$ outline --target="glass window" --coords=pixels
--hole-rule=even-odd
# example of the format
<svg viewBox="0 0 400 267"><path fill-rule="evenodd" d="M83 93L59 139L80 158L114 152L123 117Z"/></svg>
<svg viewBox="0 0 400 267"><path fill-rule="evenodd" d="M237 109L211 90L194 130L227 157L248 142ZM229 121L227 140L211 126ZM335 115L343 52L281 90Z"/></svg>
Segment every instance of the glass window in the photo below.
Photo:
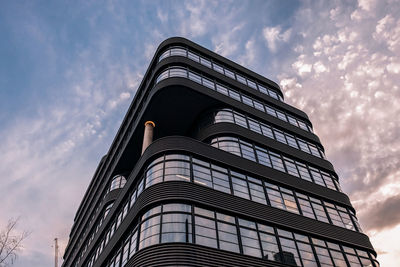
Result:
<svg viewBox="0 0 400 267"><path fill-rule="evenodd" d="M209 60L202 57L200 57L200 63L205 66L209 68L211 68L211 61L209 61Z"/></svg>
<svg viewBox="0 0 400 267"><path fill-rule="evenodd" d="M235 74L231 71L227 69L225 69L225 75L233 79L235 79Z"/></svg>
<svg viewBox="0 0 400 267"><path fill-rule="evenodd" d="M240 145L242 156L244 158L248 159L252 161L256 161L255 157L255 153L253 147L249 144L243 144L243 142L241 142Z"/></svg>
<svg viewBox="0 0 400 267"><path fill-rule="evenodd" d="M170 55L170 50L168 50L164 52L160 55L159 60L160 61L165 58L169 57Z"/></svg>
<svg viewBox="0 0 400 267"><path fill-rule="evenodd" d="M346 262L342 253L342 252L334 250L330 250L331 255L334 262L335 266L342 267L346 267L348 266Z"/></svg>
<svg viewBox="0 0 400 267"><path fill-rule="evenodd" d="M247 85L246 80L243 76L236 74L237 81L239 81L239 82Z"/></svg>
<svg viewBox="0 0 400 267"><path fill-rule="evenodd" d="M161 230L162 228L161 241L162 243L177 242L192 242L192 232L191 219L191 215L187 214L179 213L166 213L168 214L163 214L162 219L162 225Z"/></svg>
<svg viewBox="0 0 400 267"><path fill-rule="evenodd" d="M299 127L297 123L297 120L291 116L289 115L287 116L288 118L289 123L297 127Z"/></svg>
<svg viewBox="0 0 400 267"><path fill-rule="evenodd" d="M272 166L273 168L283 172L285 172L285 169L281 157L280 159L280 155L272 152L270 151L269 153L271 158Z"/></svg>
<svg viewBox="0 0 400 267"><path fill-rule="evenodd" d="M309 149L309 147L305 141L298 139L298 142L301 150L309 154L311 153Z"/></svg>
<svg viewBox="0 0 400 267"><path fill-rule="evenodd" d="M288 142L288 145L297 149L299 149L299 148L296 141L294 137L288 134L286 134L286 138Z"/></svg>
<svg viewBox="0 0 400 267"><path fill-rule="evenodd" d="M157 206L153 208L152 208L146 212L142 215L142 221L143 221L152 216L161 212L161 206Z"/></svg>
<svg viewBox="0 0 400 267"><path fill-rule="evenodd" d="M316 219L312 208L311 203L308 199L298 198L298 199L303 216L310 217L308 218Z"/></svg>
<svg viewBox="0 0 400 267"><path fill-rule="evenodd" d="M249 119L248 121L250 129L251 130L260 134L262 134L261 130L260 125L259 123L253 120Z"/></svg>
<svg viewBox="0 0 400 267"><path fill-rule="evenodd" d="M132 255L136 252L137 238L137 229L135 229L132 235L130 242L130 255Z"/></svg>
<svg viewBox="0 0 400 267"><path fill-rule="evenodd" d="M164 181L170 181L174 180L185 181L190 181L190 166L189 162L179 161L166 161L165 164L165 172Z"/></svg>
<svg viewBox="0 0 400 267"><path fill-rule="evenodd" d="M129 258L129 244L130 246L129 239L125 244L122 250L122 259L121 266L125 266L125 265L127 262Z"/></svg>
<svg viewBox="0 0 400 267"><path fill-rule="evenodd" d="M260 246L260 241L259 243L257 232L254 230L247 229L242 227L240 227L240 232L243 250L243 253L247 255L258 257L262 257Z"/></svg>
<svg viewBox="0 0 400 267"><path fill-rule="evenodd" d="M213 90L215 90L215 85L213 81L203 77L202 80L202 84L207 87Z"/></svg>
<svg viewBox="0 0 400 267"><path fill-rule="evenodd" d="M227 193L231 193L229 181L229 178L227 174L227 170L226 169L224 173L213 170L212 171L213 183L213 187L216 191L217 190Z"/></svg>
<svg viewBox="0 0 400 267"><path fill-rule="evenodd" d="M237 91L229 90L229 96L234 99L238 101L241 101L239 93L235 92Z"/></svg>
<svg viewBox="0 0 400 267"><path fill-rule="evenodd" d="M218 225L218 231L219 245L220 249L226 250L234 252L239 253L239 249L237 233L236 226L234 225L229 224L221 222L218 222L217 227Z"/></svg>
<svg viewBox="0 0 400 267"><path fill-rule="evenodd" d="M261 103L255 100L253 100L254 106L255 108L263 112L265 112L264 105Z"/></svg>
<svg viewBox="0 0 400 267"><path fill-rule="evenodd" d="M322 221L328 223L329 223L329 221L327 217L326 213L322 205L312 202L312 206L314 211L317 218L317 220Z"/></svg>
<svg viewBox="0 0 400 267"><path fill-rule="evenodd" d="M219 143L219 148L230 153L234 154L238 156L241 156L241 151L238 143L237 142L227 141L222 141L220 142Z"/></svg>
<svg viewBox="0 0 400 267"><path fill-rule="evenodd" d="M302 242L296 242L299 250L300 256L305 267L318 267L318 266L315 259L313 251L310 245Z"/></svg>
<svg viewBox="0 0 400 267"><path fill-rule="evenodd" d="M306 130L304 131L309 131L309 130L307 126L304 122L300 121L297 121L301 129Z"/></svg>
<svg viewBox="0 0 400 267"><path fill-rule="evenodd" d="M284 156L284 160L287 170L287 172L292 175L298 177L300 177L299 173L295 164L294 161L285 157Z"/></svg>
<svg viewBox="0 0 400 267"><path fill-rule="evenodd" d="M221 73L224 74L224 70L223 67L215 63L213 63L213 69L216 70L216 71Z"/></svg>
<svg viewBox="0 0 400 267"><path fill-rule="evenodd" d="M310 169L311 173L315 183L320 185L325 186L325 184L321 175L317 169L311 168Z"/></svg>
<svg viewBox="0 0 400 267"><path fill-rule="evenodd" d="M313 145L309 144L309 147L311 151L311 154L315 156L320 158L321 156L317 147Z"/></svg>
<svg viewBox="0 0 400 267"><path fill-rule="evenodd" d="M338 211L333 208L327 207L327 210L330 218L333 224L341 227L345 227L338 212Z"/></svg>
<svg viewBox="0 0 400 267"><path fill-rule="evenodd" d="M249 194L247 183L246 181L239 178L234 177L230 178L232 179L233 192L235 196L238 196L246 199L250 199Z"/></svg>
<svg viewBox="0 0 400 267"><path fill-rule="evenodd" d="M139 249L152 245L157 244L159 243L160 223L160 215L158 215L148 219L141 224L141 228L139 245Z"/></svg>
<svg viewBox="0 0 400 267"><path fill-rule="evenodd" d="M278 111L276 111L277 115L278 118L284 121L287 121L286 115L282 112Z"/></svg>
<svg viewBox="0 0 400 267"><path fill-rule="evenodd" d="M243 95L242 96L242 102L245 104L253 107L253 100L250 98Z"/></svg>
<svg viewBox="0 0 400 267"><path fill-rule="evenodd" d="M262 124L261 127L263 134L263 135L268 137L274 139L274 136L272 132L271 127L267 126Z"/></svg>
<svg viewBox="0 0 400 267"><path fill-rule="evenodd" d="M252 81L247 79L247 82L248 86L252 88L257 90L257 86L255 82Z"/></svg>
<svg viewBox="0 0 400 267"><path fill-rule="evenodd" d="M336 190L336 188L332 179L331 176L330 177L327 173L321 172L322 174L323 179L328 188L333 189L331 190Z"/></svg>
<svg viewBox="0 0 400 267"><path fill-rule="evenodd" d="M271 90L268 90L270 96L276 99L278 99L278 97L277 93Z"/></svg>
<svg viewBox="0 0 400 267"><path fill-rule="evenodd" d="M194 210L195 214L200 215L211 218L215 218L215 216L214 212L209 210L197 207L196 206Z"/></svg>
<svg viewBox="0 0 400 267"><path fill-rule="evenodd" d="M216 84L216 90L220 93L225 94L223 95L228 95L228 88L219 84Z"/></svg>
<svg viewBox="0 0 400 267"><path fill-rule="evenodd" d="M275 207L281 209L285 209L284 202L281 195L279 191L268 187L266 189L268 197L270 201L272 207Z"/></svg>
<svg viewBox="0 0 400 267"><path fill-rule="evenodd" d="M200 84L202 83L201 80L201 76L198 75L192 72L189 72L189 79L195 82Z"/></svg>
<svg viewBox="0 0 400 267"><path fill-rule="evenodd" d="M263 204L267 204L264 191L262 186L253 183L249 183L250 192L251 198L253 201L258 202Z"/></svg>
<svg viewBox="0 0 400 267"><path fill-rule="evenodd" d="M277 116L275 110L268 106L265 106L267 113L267 114L271 115L275 117Z"/></svg>
<svg viewBox="0 0 400 267"><path fill-rule="evenodd" d="M259 84L258 83L258 87L260 92L268 95L268 91L267 88L266 88L263 86Z"/></svg>
<svg viewBox="0 0 400 267"><path fill-rule="evenodd" d="M234 113L234 115L235 123L243 127L248 128L247 125L246 118L243 116L236 113Z"/></svg>
<svg viewBox="0 0 400 267"><path fill-rule="evenodd" d="M362 265L361 265L357 256L346 253L346 258L347 258L349 262L351 267L362 267Z"/></svg>
<svg viewBox="0 0 400 267"><path fill-rule="evenodd" d="M190 213L191 211L191 206L186 204L178 203L172 203L168 204L164 204L163 207L163 212L185 212Z"/></svg>
<svg viewBox="0 0 400 267"><path fill-rule="evenodd" d="M180 68L171 68L170 71L170 76L168 77L185 77L185 78L187 77L187 73L186 69Z"/></svg>
<svg viewBox="0 0 400 267"><path fill-rule="evenodd" d="M276 261L280 261L280 260L277 256L280 254L275 235L266 233L260 232L260 236L263 252L263 258L269 260Z"/></svg>
<svg viewBox="0 0 400 267"><path fill-rule="evenodd" d="M322 266L333 266L333 263L330 257L328 250L325 248L320 247L316 246L315 248L317 256Z"/></svg>
<svg viewBox="0 0 400 267"><path fill-rule="evenodd" d="M226 222L233 224L235 224L235 218L232 216L220 213L217 213L216 216L218 220Z"/></svg>
<svg viewBox="0 0 400 267"><path fill-rule="evenodd" d="M171 56L182 56L186 57L186 50L182 48L172 48L171 51Z"/></svg>
<svg viewBox="0 0 400 267"><path fill-rule="evenodd" d="M214 248L217 248L216 231L215 225L215 221L210 219L202 218L204 217L195 216L195 236L196 244L198 244Z"/></svg>
<svg viewBox="0 0 400 267"><path fill-rule="evenodd" d="M282 131L280 131L276 129L274 129L274 133L277 141L278 141L282 143L287 144L287 142L285 136Z"/></svg>
<svg viewBox="0 0 400 267"><path fill-rule="evenodd" d="M281 244L282 250L281 258L283 263L301 266L300 260L296 247L295 243L293 240L281 237L279 239Z"/></svg>
<svg viewBox="0 0 400 267"><path fill-rule="evenodd" d="M199 56L189 51L188 52L188 57L192 60L197 62L201 61L200 60Z"/></svg>
<svg viewBox="0 0 400 267"><path fill-rule="evenodd" d="M303 164L299 162L296 162L297 167L299 171L300 177L305 180L312 182L312 180L309 172L306 166L306 165Z"/></svg>
<svg viewBox="0 0 400 267"><path fill-rule="evenodd" d="M282 193L283 200L287 210L291 212L298 213L299 213L296 202L293 196L286 193Z"/></svg>
<svg viewBox="0 0 400 267"><path fill-rule="evenodd" d="M246 220L239 218L238 221L240 226L244 226L248 228L256 229L256 224L254 222Z"/></svg>
<svg viewBox="0 0 400 267"><path fill-rule="evenodd" d="M212 187L212 180L211 171L208 166L208 168L200 166L196 164L193 164L193 178L195 183L196 183L210 187Z"/></svg>
<svg viewBox="0 0 400 267"><path fill-rule="evenodd" d="M126 182L126 178L124 176L120 175L117 175L113 177L110 185L109 191L111 191L119 188L123 188Z"/></svg>
<svg viewBox="0 0 400 267"><path fill-rule="evenodd" d="M271 161L270 160L269 155L266 150L256 149L257 158L259 163L266 166L271 167L272 167Z"/></svg>
<svg viewBox="0 0 400 267"><path fill-rule="evenodd" d="M149 168L146 172L146 188L154 184L162 182L163 174L163 162L156 164Z"/></svg>

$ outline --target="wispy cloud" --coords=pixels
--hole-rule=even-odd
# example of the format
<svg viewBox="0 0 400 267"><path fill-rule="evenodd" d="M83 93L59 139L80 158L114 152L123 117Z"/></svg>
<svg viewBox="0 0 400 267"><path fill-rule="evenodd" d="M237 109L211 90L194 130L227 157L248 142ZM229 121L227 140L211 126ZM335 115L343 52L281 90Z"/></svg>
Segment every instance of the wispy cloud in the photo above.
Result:
<svg viewBox="0 0 400 267"><path fill-rule="evenodd" d="M292 29L288 29L284 31L282 30L281 26L277 26L275 27L265 27L263 30L263 35L267 43L268 47L272 52L276 52L278 48L278 46L282 43L286 43L288 42L291 35Z"/></svg>
<svg viewBox="0 0 400 267"><path fill-rule="evenodd" d="M308 11L312 8L308 3L304 3L297 13L297 18L293 24L293 33L297 33L293 46L297 47L290 56L294 59L279 67L277 72L288 101L301 108L309 114L317 132L325 146L328 158L332 161L340 176L340 180L345 192L349 193L353 203L357 210L362 224L367 232L394 227L400 223L400 218L393 214L399 213L400 182L398 178L400 174L400 143L397 141L400 135L400 121L397 115L400 111L400 98L398 69L400 40L399 27L400 20L396 14L400 13L399 5L392 5L391 1L383 2L365 1L360 1L358 5L348 7L341 3L313 7L313 20L306 24ZM373 242L378 248L383 244L377 243L373 238ZM318 25L316 30L312 25Z"/></svg>

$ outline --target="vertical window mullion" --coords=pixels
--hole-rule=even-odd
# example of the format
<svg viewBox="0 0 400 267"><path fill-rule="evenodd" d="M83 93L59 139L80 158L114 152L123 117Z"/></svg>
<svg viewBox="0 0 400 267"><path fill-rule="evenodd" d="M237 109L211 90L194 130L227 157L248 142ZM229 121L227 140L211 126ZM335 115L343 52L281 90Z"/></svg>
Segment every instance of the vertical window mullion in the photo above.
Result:
<svg viewBox="0 0 400 267"><path fill-rule="evenodd" d="M314 254L314 257L316 261L318 266L321 266L321 263L320 263L318 255L316 251L315 246L312 242L311 238L308 236L307 236L310 245ZM330 256L332 262L334 265L334 262L330 253L330 250L327 245L326 247L326 251L327 250Z"/></svg>
<svg viewBox="0 0 400 267"><path fill-rule="evenodd" d="M219 234L218 227L217 218L215 210L213 210L214 216L213 220L214 220L215 227L216 237L217 244L217 248L220 249Z"/></svg>
<svg viewBox="0 0 400 267"><path fill-rule="evenodd" d="M194 156L190 155L190 182L193 183L194 183L194 178L193 163L193 157Z"/></svg>
<svg viewBox="0 0 400 267"><path fill-rule="evenodd" d="M241 236L239 222L237 216L235 216L235 224L238 240L239 250L240 254L244 254L242 240L241 241Z"/></svg>
<svg viewBox="0 0 400 267"><path fill-rule="evenodd" d="M196 240L195 225L195 220L194 216L195 218L194 211L194 205L191 205L191 218L192 234L192 243L195 244L196 244Z"/></svg>
<svg viewBox="0 0 400 267"><path fill-rule="evenodd" d="M306 217L303 213L302 209L297 196L296 191L293 190L292 193L293 191L293 198L294 198L299 211L299 215L300 213L301 215Z"/></svg>
<svg viewBox="0 0 400 267"><path fill-rule="evenodd" d="M278 248L280 253L279 254L279 258L280 256L279 261L282 262L283 262L282 256L283 254L283 250L281 245L280 240L276 227L273 227L275 236L277 243Z"/></svg>
<svg viewBox="0 0 400 267"><path fill-rule="evenodd" d="M268 194L266 190L266 186L264 180L261 180L263 189L266 199L267 205L272 206L271 203L270 199L269 198Z"/></svg>
<svg viewBox="0 0 400 267"><path fill-rule="evenodd" d="M298 247L297 241L294 236L294 234L292 238L291 238L295 245L299 259L301 265L304 266L304 265L302 258L302 254L301 256L300 249Z"/></svg>
<svg viewBox="0 0 400 267"><path fill-rule="evenodd" d="M327 206L326 208L325 203L326 202L322 201L322 206L327 216L325 217L327 217L330 224L334 225L333 220L332 221L331 216L329 212L328 211ZM340 215L339 216L340 218Z"/></svg>
<svg viewBox="0 0 400 267"><path fill-rule="evenodd" d="M257 234L259 245L262 258L264 258L264 251L261 239L260 234L258 227L258 223L255 223L256 229L255 229Z"/></svg>
<svg viewBox="0 0 400 267"><path fill-rule="evenodd" d="M234 195L233 186L232 177L230 169L227 169L228 173L227 172L228 176L229 182L230 187L231 195Z"/></svg>
<svg viewBox="0 0 400 267"><path fill-rule="evenodd" d="M158 244L162 244L162 238L161 240L162 235L162 231L163 219L164 216L162 215L164 214L163 211L163 205L159 205L161 206L161 210L159 215L160 217L159 235L159 237Z"/></svg>

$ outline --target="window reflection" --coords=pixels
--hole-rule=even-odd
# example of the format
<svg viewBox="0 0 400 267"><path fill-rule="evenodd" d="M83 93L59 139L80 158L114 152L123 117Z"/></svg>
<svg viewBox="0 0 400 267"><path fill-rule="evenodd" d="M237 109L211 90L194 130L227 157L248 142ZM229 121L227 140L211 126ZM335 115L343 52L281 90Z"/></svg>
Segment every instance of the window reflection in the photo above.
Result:
<svg viewBox="0 0 400 267"><path fill-rule="evenodd" d="M180 67L171 67L165 70L157 76L156 80L156 84L160 82L165 79L175 77L180 77L187 78L208 88L228 96L231 98L243 103L244 104L252 107L268 114L286 122L290 123L289 117L297 122L291 124L305 131L312 132L311 124L309 125L299 119L295 118L287 113L288 112L281 111L265 103L261 103L261 102L251 97L230 88L225 85L220 84L211 79L207 78L202 75L193 72L188 70L188 68Z"/></svg>
<svg viewBox="0 0 400 267"><path fill-rule="evenodd" d="M317 258L321 266L347 266L346 260L353 266L378 266L369 252L337 244L295 233L252 221L208 209L181 203L170 203L154 207L142 215L142 219L133 229L129 236L122 242L115 256L110 260L106 266L121 267L125 265L137 250L143 248L160 243L178 242L183 243L193 243L217 249L238 253L295 266L318 266ZM92 257L90 261L91 266L95 263L96 257ZM192 232L192 220L194 224L194 232ZM138 232L140 236L138 241Z"/></svg>

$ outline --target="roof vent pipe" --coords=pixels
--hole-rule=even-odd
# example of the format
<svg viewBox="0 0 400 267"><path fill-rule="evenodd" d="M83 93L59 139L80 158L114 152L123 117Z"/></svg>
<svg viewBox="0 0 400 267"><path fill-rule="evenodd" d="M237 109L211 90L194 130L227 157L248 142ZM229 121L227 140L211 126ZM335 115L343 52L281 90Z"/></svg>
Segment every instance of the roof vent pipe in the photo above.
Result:
<svg viewBox="0 0 400 267"><path fill-rule="evenodd" d="M145 124L144 134L142 148L142 153L140 154L143 154L147 147L152 143L153 137L153 133L155 125L156 124L152 121L146 121Z"/></svg>

